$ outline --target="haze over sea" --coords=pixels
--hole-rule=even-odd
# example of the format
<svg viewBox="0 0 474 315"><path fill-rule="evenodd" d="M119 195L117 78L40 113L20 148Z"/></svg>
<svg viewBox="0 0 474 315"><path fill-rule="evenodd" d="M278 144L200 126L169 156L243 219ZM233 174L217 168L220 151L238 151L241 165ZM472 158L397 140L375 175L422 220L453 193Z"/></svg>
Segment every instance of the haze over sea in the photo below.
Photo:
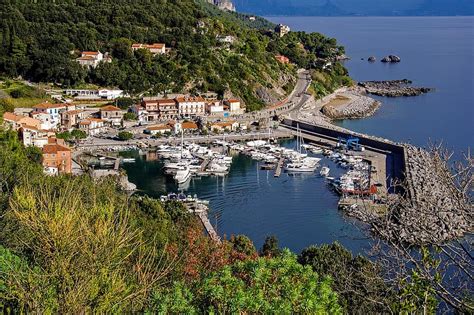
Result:
<svg viewBox="0 0 474 315"><path fill-rule="evenodd" d="M418 97L400 98L379 98L383 103L381 108L372 118L339 122L341 126L358 131L424 146L431 141L443 141L448 147L460 152L473 145L474 109L474 16L468 17L266 17L273 22L287 24L294 31L319 32L336 39L346 48L346 54L352 59L344 63L352 78L358 81L375 80L410 79L417 86L434 87L435 91ZM389 54L396 54L402 58L402 62L397 64L384 64L379 60ZM377 63L368 63L367 58L372 55L377 57Z"/></svg>
<svg viewBox="0 0 474 315"><path fill-rule="evenodd" d="M383 105L376 115L367 119L339 122L344 127L392 139L411 142L422 146L428 144L430 139L438 141L442 139L451 147L457 150L465 150L467 146L472 145L473 133L473 59L473 17L356 17L332 18L310 17L271 17L272 22L289 24L293 30L317 31L336 38L346 47L347 54L353 59L346 63L352 77L357 80L382 80L407 78L413 80L415 85L434 87L437 91L425 95L411 98L381 98ZM212 177L192 180L186 193L197 194L200 198L210 200L211 220L221 235L244 234L249 236L259 248L266 236L274 234L278 237L282 246L298 251L312 244L330 243L337 240L357 253L368 247L369 243L351 219L346 218L337 208L338 197L329 190L323 178L316 176L284 176L275 179L272 172L259 170L258 163L247 157L241 156L235 158L229 175L224 178ZM138 188L151 195L157 196L178 190L172 179L163 177L161 162L138 159L137 163L125 165L131 181L137 184ZM398 64L369 63L365 60L371 55L380 57L392 53L401 56L402 62ZM331 167L331 176L337 176L343 171L326 159L321 164ZM293 147L293 142L286 142L287 146Z"/></svg>

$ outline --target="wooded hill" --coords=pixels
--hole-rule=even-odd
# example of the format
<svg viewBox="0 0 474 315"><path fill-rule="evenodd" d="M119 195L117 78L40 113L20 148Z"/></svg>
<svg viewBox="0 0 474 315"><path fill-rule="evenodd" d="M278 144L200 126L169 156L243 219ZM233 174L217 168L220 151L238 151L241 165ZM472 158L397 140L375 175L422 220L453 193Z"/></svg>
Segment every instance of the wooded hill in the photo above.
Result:
<svg viewBox="0 0 474 315"><path fill-rule="evenodd" d="M215 91L221 96L225 94L240 97L251 111L264 106L264 101L257 96L257 89L263 89L275 98L281 98L293 87L295 67L280 64L274 59L274 55L301 47L301 52L312 61L322 58L332 58L341 51L334 40L330 40L319 34L306 43L298 35L290 42L282 40L275 34L269 31L274 25L260 17L251 22L246 15L221 11L209 4L202 1L185 0L123 1L103 1L79 0L50 2L10 1L3 2L0 14L0 72L9 77L21 76L29 80L55 83L62 86L77 86L83 83L92 83L107 87L118 87L134 94L150 93L154 95L165 91L193 93ZM75 59L82 50L108 52L114 57L112 63L104 63L89 71L78 64ZM169 54L154 56L143 50L132 52L131 43L165 43L171 50ZM218 42L217 35L231 35L236 39L232 45ZM289 58L300 67L308 66L297 55Z"/></svg>

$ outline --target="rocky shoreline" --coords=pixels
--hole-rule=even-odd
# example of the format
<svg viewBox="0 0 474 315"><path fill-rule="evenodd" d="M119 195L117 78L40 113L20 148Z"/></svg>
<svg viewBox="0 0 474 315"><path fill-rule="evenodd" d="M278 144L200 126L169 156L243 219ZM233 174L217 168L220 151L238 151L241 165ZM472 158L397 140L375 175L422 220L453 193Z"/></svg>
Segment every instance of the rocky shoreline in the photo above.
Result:
<svg viewBox="0 0 474 315"><path fill-rule="evenodd" d="M358 119L368 117L373 115L378 109L381 105L381 102L378 101L364 95L362 95L361 91L357 89L351 89L341 95L347 99L347 103L339 105L332 105L329 103L323 106L321 110L324 115L331 119Z"/></svg>
<svg viewBox="0 0 474 315"><path fill-rule="evenodd" d="M413 96L417 96L423 94L433 91L435 89L424 87L415 87L409 86L413 82L404 78L403 80L376 81L367 81L358 83L359 86L365 89L366 93L380 96L391 97Z"/></svg>

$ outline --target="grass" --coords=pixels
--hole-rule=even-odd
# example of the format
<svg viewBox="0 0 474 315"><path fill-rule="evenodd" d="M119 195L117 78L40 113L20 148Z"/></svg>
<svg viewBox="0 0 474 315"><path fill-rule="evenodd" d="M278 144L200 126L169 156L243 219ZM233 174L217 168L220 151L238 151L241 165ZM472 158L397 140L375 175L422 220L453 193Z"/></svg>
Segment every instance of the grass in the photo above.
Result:
<svg viewBox="0 0 474 315"><path fill-rule="evenodd" d="M325 106L336 107L344 105L346 105L351 99L347 97L339 95L336 96L336 97L331 100L327 103L322 106Z"/></svg>
<svg viewBox="0 0 474 315"><path fill-rule="evenodd" d="M11 102L15 108L22 107L31 107L42 102L51 101L51 98L42 90L38 88L29 86L20 81L14 80L6 80L4 81L0 81L0 93L3 97L7 97Z"/></svg>

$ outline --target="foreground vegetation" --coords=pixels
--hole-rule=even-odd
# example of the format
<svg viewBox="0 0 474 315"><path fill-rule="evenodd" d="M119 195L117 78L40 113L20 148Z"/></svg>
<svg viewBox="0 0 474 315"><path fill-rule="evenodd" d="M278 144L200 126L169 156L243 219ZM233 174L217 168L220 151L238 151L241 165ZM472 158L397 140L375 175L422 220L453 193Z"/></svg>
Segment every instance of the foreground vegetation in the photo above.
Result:
<svg viewBox="0 0 474 315"><path fill-rule="evenodd" d="M50 177L42 174L41 155L37 148L24 148L14 132L0 130L0 311L5 312L77 313L90 312L236 313L288 313L335 314L356 311L369 313L418 312L433 313L439 306L435 290L414 271L401 282L399 287L388 281L381 266L361 256L354 256L339 244L312 246L302 251L299 256L279 248L277 238L269 237L258 254L250 239L244 236L237 236L219 243L213 242L204 234L200 223L180 203L172 202L164 203L146 196L129 196L119 188L114 177L95 181L87 175L77 177L67 176ZM436 261L423 252L423 266L436 267Z"/></svg>
<svg viewBox="0 0 474 315"><path fill-rule="evenodd" d="M107 87L118 87L132 94L174 92L187 92L194 93L212 91L217 92L221 97L233 95L241 98L250 110L261 109L266 103L282 98L295 81L295 67L278 63L274 58L275 54L285 54L299 67L310 67L324 72L331 86L344 83L341 78L345 76L339 68L322 70L324 60L333 60L342 50L335 41L318 34L291 33L281 39L268 29L272 24L260 18L251 23L244 15L220 11L203 1L175 1L155 0L150 2L78 1L57 3L17 1L4 4L0 14L0 72L10 77L21 77L38 82L52 82L62 86L80 86L91 83ZM82 50L98 50L111 53L113 59L112 63L104 63L89 71L81 66L74 60ZM131 43L145 43L164 42L171 50L169 54L153 56L145 50L131 51ZM230 35L236 39L232 44L222 43L216 37L220 35Z"/></svg>

